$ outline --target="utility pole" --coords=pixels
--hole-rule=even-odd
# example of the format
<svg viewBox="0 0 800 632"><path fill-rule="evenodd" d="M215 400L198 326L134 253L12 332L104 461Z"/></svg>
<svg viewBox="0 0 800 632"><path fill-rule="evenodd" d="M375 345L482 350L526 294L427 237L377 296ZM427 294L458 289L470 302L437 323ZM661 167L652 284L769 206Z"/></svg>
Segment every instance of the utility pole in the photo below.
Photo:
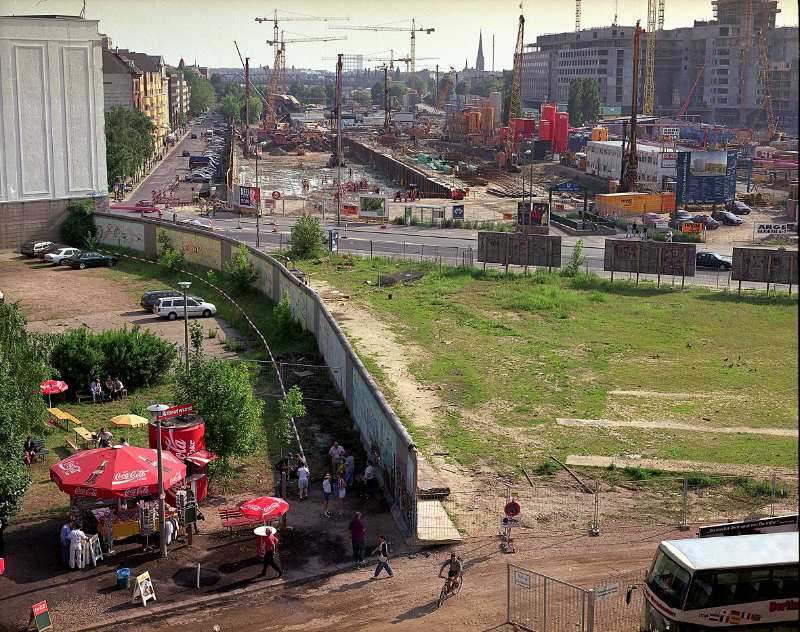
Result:
<svg viewBox="0 0 800 632"><path fill-rule="evenodd" d="M384 131L387 135L390 131L390 107L389 103L388 82L388 68L384 63L384 90L383 95L385 116L384 119Z"/></svg>
<svg viewBox="0 0 800 632"><path fill-rule="evenodd" d="M247 56L245 59L244 77L245 83L245 124L244 128L245 132L245 140L244 144L245 156L249 158L249 147L250 143L249 134L250 95L249 59Z"/></svg>
<svg viewBox="0 0 800 632"><path fill-rule="evenodd" d="M336 109L336 164L337 170L336 174L337 190L336 194L337 206L337 226L341 226L341 175L342 153L341 130L341 114L342 90L343 54L339 53L337 57L336 93L335 97Z"/></svg>
<svg viewBox="0 0 800 632"><path fill-rule="evenodd" d="M166 531L165 524L166 520L165 513L165 495L163 475L162 450L161 429L161 414L168 409L168 406L161 404L156 404L148 407L148 411L153 415L156 423L157 449L157 462L159 505L160 550L162 558L167 559L167 554Z"/></svg>
<svg viewBox="0 0 800 632"><path fill-rule="evenodd" d="M261 192L259 182L259 173L258 169L259 151L257 146L255 152L255 176L256 188L258 192L258 200L256 206L256 248L260 247L260 233L261 201Z"/></svg>
<svg viewBox="0 0 800 632"><path fill-rule="evenodd" d="M623 160L625 164L624 177L620 184L619 192L635 192L638 178L638 164L636 140L637 132L638 88L639 55L641 31L639 21L637 21L634 34L632 70L631 103L631 110L629 136L627 155L623 154Z"/></svg>
<svg viewBox="0 0 800 632"><path fill-rule="evenodd" d="M495 36L493 33L492 38L492 72L495 72Z"/></svg>
<svg viewBox="0 0 800 632"><path fill-rule="evenodd" d="M438 104L439 96L439 66L440 65L436 64L435 69L435 73L436 93L435 91L436 97L436 101Z"/></svg>

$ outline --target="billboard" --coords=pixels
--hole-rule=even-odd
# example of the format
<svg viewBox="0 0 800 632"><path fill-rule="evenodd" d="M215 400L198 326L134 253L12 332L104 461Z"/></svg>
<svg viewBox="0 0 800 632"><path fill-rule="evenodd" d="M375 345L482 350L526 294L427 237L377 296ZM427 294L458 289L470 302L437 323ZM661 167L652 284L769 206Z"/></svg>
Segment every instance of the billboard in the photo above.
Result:
<svg viewBox="0 0 800 632"><path fill-rule="evenodd" d="M756 225L756 233L759 235L776 235L797 234L797 227L796 223L788 223L776 224L760 223Z"/></svg>
<svg viewBox="0 0 800 632"><path fill-rule="evenodd" d="M369 219L380 219L384 220L388 218L388 198L383 195L373 194L359 195L358 216Z"/></svg>
<svg viewBox="0 0 800 632"><path fill-rule="evenodd" d="M750 247L734 247L731 274L731 280L797 285L798 281L798 251L792 251Z"/></svg>
<svg viewBox="0 0 800 632"><path fill-rule="evenodd" d="M561 237L554 235L537 235L516 233L479 231L478 236L478 262L527 266L554 267L561 267Z"/></svg>
<svg viewBox="0 0 800 632"><path fill-rule="evenodd" d="M239 192L238 199L238 206L244 208L258 209L260 205L260 190L258 187L240 186L238 188Z"/></svg>
<svg viewBox="0 0 800 632"><path fill-rule="evenodd" d="M684 243L627 240L623 239L607 239L605 243L604 264L604 271L628 272L646 274L663 274L677 276L695 276L696 248L695 244Z"/></svg>
<svg viewBox="0 0 800 632"><path fill-rule="evenodd" d="M518 203L517 220L518 228L530 226L549 226L549 203L545 201L534 201L532 202Z"/></svg>
<svg viewBox="0 0 800 632"><path fill-rule="evenodd" d="M734 199L736 188L736 176L737 154L735 151L694 152L679 151L677 155L676 164L676 202L679 207L688 204L721 204ZM722 158L725 154L725 168L722 169Z"/></svg>

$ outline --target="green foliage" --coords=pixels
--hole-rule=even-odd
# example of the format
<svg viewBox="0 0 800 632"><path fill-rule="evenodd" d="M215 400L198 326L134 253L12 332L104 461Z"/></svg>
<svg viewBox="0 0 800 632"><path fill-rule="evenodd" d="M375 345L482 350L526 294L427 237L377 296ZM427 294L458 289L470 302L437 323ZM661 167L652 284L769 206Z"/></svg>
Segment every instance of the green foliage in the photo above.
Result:
<svg viewBox="0 0 800 632"><path fill-rule="evenodd" d="M327 99L326 87L323 85L305 85L295 80L289 87L288 92L302 102L306 102L325 103Z"/></svg>
<svg viewBox="0 0 800 632"><path fill-rule="evenodd" d="M191 321L189 325L189 336L192 353L193 358L201 358L204 352L203 348L204 332L202 325L196 321Z"/></svg>
<svg viewBox="0 0 800 632"><path fill-rule="evenodd" d="M52 364L73 391L87 389L90 381L95 378L103 380L109 375L120 378L128 390L156 384L165 378L176 358L176 346L149 332L136 327L132 329L108 330L96 335L84 326L59 335L51 355Z"/></svg>
<svg viewBox="0 0 800 632"><path fill-rule="evenodd" d="M41 352L42 348L35 341L36 337L25 330L26 321L19 307L13 304L0 303L0 520L5 522L19 510L22 498L30 482L28 470L22 459L24 442L27 436L42 432L47 415L44 400L40 394L40 384L52 374Z"/></svg>
<svg viewBox="0 0 800 632"><path fill-rule="evenodd" d="M662 475L662 471L657 469L637 467L626 467L621 471L628 477L636 481L646 481Z"/></svg>
<svg viewBox="0 0 800 632"><path fill-rule="evenodd" d="M289 331L298 326L292 315L291 306L288 294L284 294L280 301L275 306L273 309L273 320L276 328L279 330Z"/></svg>
<svg viewBox="0 0 800 632"><path fill-rule="evenodd" d="M301 259L314 258L319 256L320 252L326 241L325 232L318 218L308 215L303 215L297 220L292 229L290 243L290 256L294 258Z"/></svg>
<svg viewBox="0 0 800 632"><path fill-rule="evenodd" d="M67 217L60 227L61 236L65 243L78 247L92 248L97 232L93 217L94 206L92 200L77 200L70 202L67 208Z"/></svg>
<svg viewBox="0 0 800 632"><path fill-rule="evenodd" d="M190 91L189 113L193 116L200 115L211 107L214 103L216 99L215 89L211 81L187 69L183 71L183 75L189 85Z"/></svg>
<svg viewBox="0 0 800 632"><path fill-rule="evenodd" d="M584 265L586 261L583 251L584 245L583 240L578 239L573 247L573 251L567 264L562 270L561 275L567 277L575 277Z"/></svg>
<svg viewBox="0 0 800 632"><path fill-rule="evenodd" d="M249 123L253 124L259 121L263 112L263 102L259 96L251 96L249 102Z"/></svg>
<svg viewBox="0 0 800 632"><path fill-rule="evenodd" d="M165 231L159 230L157 233L157 239L158 265L165 271L177 271L183 266L184 262L183 253L175 249L169 237Z"/></svg>
<svg viewBox="0 0 800 632"><path fill-rule="evenodd" d="M568 102L568 110L570 118L570 125L575 126L579 126L596 121L600 112L601 103L597 81L589 78L579 78L571 82L570 86Z"/></svg>
<svg viewBox="0 0 800 632"><path fill-rule="evenodd" d="M261 420L264 403L253 395L251 377L246 365L215 359L204 359L193 364L188 372L185 367L180 367L176 373L174 400L178 402L193 402L195 411L206 421L206 442L209 450L217 454L226 462L233 457L249 456L257 446L262 427Z"/></svg>
<svg viewBox="0 0 800 632"><path fill-rule="evenodd" d="M287 448L291 446L295 438L293 425L292 421L304 416L306 413L306 408L303 403L303 396L302 392L298 386L294 385L288 391L285 398L279 401L279 415L273 429L274 437L275 442L282 447Z"/></svg>
<svg viewBox="0 0 800 632"><path fill-rule="evenodd" d="M224 269L225 279L234 291L241 294L250 290L257 277L255 270L248 257L248 250L244 245L240 245L233 255L230 262L226 264Z"/></svg>
<svg viewBox="0 0 800 632"><path fill-rule="evenodd" d="M150 418L150 414L147 408L147 404L140 398L135 396L131 398L128 405L130 413L136 415L146 418Z"/></svg>
<svg viewBox="0 0 800 632"><path fill-rule="evenodd" d="M236 95L228 94L223 99L220 106L220 110L228 121L241 122L241 104Z"/></svg>
<svg viewBox="0 0 800 632"><path fill-rule="evenodd" d="M134 176L154 154L155 146L154 138L155 126L147 116L138 110L129 110L118 106L105 113L106 152L108 179L110 183L123 181Z"/></svg>
<svg viewBox="0 0 800 632"><path fill-rule="evenodd" d="M551 460L547 460L540 463L534 470L537 475L544 476L552 476L557 472L559 468L558 464Z"/></svg>

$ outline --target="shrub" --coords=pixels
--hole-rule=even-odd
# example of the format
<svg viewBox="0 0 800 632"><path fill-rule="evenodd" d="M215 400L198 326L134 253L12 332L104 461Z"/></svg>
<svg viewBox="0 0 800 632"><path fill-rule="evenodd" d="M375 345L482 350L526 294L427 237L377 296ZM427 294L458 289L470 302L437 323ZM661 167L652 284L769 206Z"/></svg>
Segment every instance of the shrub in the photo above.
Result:
<svg viewBox="0 0 800 632"><path fill-rule="evenodd" d="M242 244L237 249L230 262L225 265L224 271L225 277L233 290L238 293L244 293L250 290L257 277L252 263L249 261L247 248Z"/></svg>
<svg viewBox="0 0 800 632"><path fill-rule="evenodd" d="M578 239L575 244L571 255L569 261L562 271L561 274L566 277L575 277L579 272L585 263L585 257L583 253L583 240Z"/></svg>
<svg viewBox="0 0 800 632"><path fill-rule="evenodd" d="M82 248L92 248L96 242L96 236L97 230L94 222L93 213L94 206L91 200L72 201L67 208L68 215L60 228L61 236L65 243Z"/></svg>
<svg viewBox="0 0 800 632"><path fill-rule="evenodd" d="M293 258L302 259L313 258L319 256L320 252L326 241L325 232L318 218L307 215L303 215L297 220L292 229L290 244L290 254Z"/></svg>
<svg viewBox="0 0 800 632"><path fill-rule="evenodd" d="M106 331L98 335L94 334L84 326L59 336L51 355L51 362L61 376L75 391L87 388L90 381L98 376L102 380L106 375L118 376L129 390L152 385L161 381L171 368L176 356L176 349L174 345L149 332L141 330L137 327L131 330L125 329Z"/></svg>
<svg viewBox="0 0 800 632"><path fill-rule="evenodd" d="M157 240L158 265L166 272L179 270L182 266L184 262L183 253L175 249L170 239L164 230L160 230L157 234Z"/></svg>
<svg viewBox="0 0 800 632"><path fill-rule="evenodd" d="M294 385L288 391L285 398L279 401L279 414L273 429L275 443L283 448L287 448L291 446L295 438L292 420L302 417L306 414L306 408L303 403L303 396L302 392L298 386Z"/></svg>
<svg viewBox="0 0 800 632"><path fill-rule="evenodd" d="M549 460L541 462L535 469L534 472L541 476L552 476L558 471L559 467L555 462Z"/></svg>

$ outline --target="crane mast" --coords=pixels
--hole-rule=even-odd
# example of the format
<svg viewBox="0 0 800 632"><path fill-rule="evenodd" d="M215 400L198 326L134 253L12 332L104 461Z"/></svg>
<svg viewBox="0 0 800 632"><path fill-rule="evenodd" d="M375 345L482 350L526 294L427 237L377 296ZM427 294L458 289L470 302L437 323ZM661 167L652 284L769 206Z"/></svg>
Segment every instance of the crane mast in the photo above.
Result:
<svg viewBox="0 0 800 632"><path fill-rule="evenodd" d="M622 157L624 169L620 182L619 192L632 192L636 190L638 175L638 165L636 141L637 129L638 89L639 56L641 29L638 20L634 34L632 72L633 77L631 89L631 114L627 155Z"/></svg>
<svg viewBox="0 0 800 632"><path fill-rule="evenodd" d="M646 42L645 75L643 102L642 114L646 116L652 116L654 113L655 99L655 64L656 42L657 14L657 0L648 0L647 12L648 10Z"/></svg>

